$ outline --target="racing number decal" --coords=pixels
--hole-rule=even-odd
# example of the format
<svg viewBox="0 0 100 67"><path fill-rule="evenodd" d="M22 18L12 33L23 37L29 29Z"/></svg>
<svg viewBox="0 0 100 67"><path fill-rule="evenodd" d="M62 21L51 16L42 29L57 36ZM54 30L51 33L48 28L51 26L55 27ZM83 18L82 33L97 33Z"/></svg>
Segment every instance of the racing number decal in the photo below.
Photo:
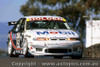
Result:
<svg viewBox="0 0 100 67"><path fill-rule="evenodd" d="M12 38L12 32L10 32L10 39L12 44L14 48L14 49L19 50L23 50L21 48L17 48L14 44Z"/></svg>

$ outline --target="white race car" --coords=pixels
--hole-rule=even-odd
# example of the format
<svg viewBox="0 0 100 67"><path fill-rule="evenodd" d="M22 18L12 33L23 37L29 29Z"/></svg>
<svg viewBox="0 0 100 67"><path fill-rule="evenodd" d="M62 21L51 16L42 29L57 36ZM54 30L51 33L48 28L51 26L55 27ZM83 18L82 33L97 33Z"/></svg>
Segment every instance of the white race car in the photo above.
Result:
<svg viewBox="0 0 100 67"><path fill-rule="evenodd" d="M62 17L56 16L26 16L22 18L17 21L13 22L8 22L9 25L14 25L14 27L9 31L8 36L8 42L7 40L8 46L8 53L10 57L18 57L20 55L24 55L26 57L31 57L44 55L47 56L53 56L55 58L63 58L65 56L70 56L72 58L81 58L82 56L82 44L81 44L79 36L75 31L71 30L71 29L68 24L66 20Z"/></svg>

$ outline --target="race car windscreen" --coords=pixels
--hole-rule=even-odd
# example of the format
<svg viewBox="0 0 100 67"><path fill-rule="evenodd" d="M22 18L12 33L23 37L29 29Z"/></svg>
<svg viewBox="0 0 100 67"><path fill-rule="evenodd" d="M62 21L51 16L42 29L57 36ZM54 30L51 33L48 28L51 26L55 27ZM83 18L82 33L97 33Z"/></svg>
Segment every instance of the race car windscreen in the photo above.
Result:
<svg viewBox="0 0 100 67"><path fill-rule="evenodd" d="M27 22L27 27L25 28L30 29L70 29L69 24L68 26L67 22L63 21L31 21Z"/></svg>

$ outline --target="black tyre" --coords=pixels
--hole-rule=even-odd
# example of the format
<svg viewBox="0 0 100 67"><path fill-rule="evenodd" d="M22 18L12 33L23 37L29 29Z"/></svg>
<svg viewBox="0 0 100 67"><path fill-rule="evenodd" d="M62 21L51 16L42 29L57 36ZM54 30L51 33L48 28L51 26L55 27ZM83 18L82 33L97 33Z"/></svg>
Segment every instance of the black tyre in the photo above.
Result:
<svg viewBox="0 0 100 67"><path fill-rule="evenodd" d="M54 56L54 58L58 59L62 59L64 57L62 56Z"/></svg>
<svg viewBox="0 0 100 67"><path fill-rule="evenodd" d="M73 59L81 59L82 57L82 55L77 55L79 56L75 55L77 56L73 55L70 57Z"/></svg>
<svg viewBox="0 0 100 67"><path fill-rule="evenodd" d="M14 49L10 40L8 42L8 55L11 57L19 57L19 55L13 53L14 51Z"/></svg>
<svg viewBox="0 0 100 67"><path fill-rule="evenodd" d="M23 53L24 57L29 58L33 58L34 56L29 53L28 48L28 43L26 38L23 42Z"/></svg>

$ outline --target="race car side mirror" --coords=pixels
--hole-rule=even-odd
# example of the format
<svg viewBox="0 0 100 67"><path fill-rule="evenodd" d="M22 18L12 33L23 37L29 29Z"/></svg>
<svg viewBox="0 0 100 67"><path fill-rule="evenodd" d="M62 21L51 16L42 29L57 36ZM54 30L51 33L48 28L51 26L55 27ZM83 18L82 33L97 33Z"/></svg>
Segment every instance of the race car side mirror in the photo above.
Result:
<svg viewBox="0 0 100 67"><path fill-rule="evenodd" d="M12 25L16 25L17 23L17 21L12 21L14 22L8 22L8 26Z"/></svg>

